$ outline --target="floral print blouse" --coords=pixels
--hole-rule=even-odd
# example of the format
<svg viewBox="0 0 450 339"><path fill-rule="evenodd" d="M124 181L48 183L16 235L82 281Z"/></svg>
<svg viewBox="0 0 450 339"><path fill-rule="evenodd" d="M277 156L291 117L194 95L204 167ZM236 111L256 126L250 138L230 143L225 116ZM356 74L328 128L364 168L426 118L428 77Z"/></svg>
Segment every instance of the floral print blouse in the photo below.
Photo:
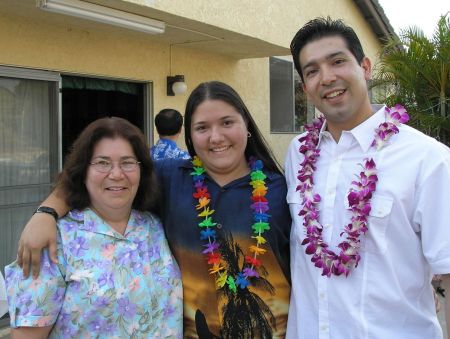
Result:
<svg viewBox="0 0 450 339"><path fill-rule="evenodd" d="M160 222L156 217L147 212L132 211L125 233L121 235L115 231L89 208L82 211L73 210L65 217L58 221L58 264L52 264L46 250L41 263L41 272L38 280L24 279L21 268L15 262L5 268L9 307L12 327L28 326L35 327L54 325L49 338L182 338L182 288L179 268L170 251Z"/></svg>

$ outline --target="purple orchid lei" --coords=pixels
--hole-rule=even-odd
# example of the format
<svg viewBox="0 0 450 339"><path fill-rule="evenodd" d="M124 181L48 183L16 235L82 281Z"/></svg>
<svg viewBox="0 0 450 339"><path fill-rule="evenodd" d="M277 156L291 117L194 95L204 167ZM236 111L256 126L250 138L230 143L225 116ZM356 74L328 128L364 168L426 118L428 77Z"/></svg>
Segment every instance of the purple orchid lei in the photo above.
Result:
<svg viewBox="0 0 450 339"><path fill-rule="evenodd" d="M325 243L322 237L323 226L319 223L319 212L317 205L321 199L320 195L313 193L314 182L313 177L316 167L317 160L320 155L320 150L317 146L321 129L325 120L323 116L304 126L307 134L299 139L301 145L298 151L304 155L304 159L300 166L297 177L300 182L296 189L301 193L303 207L298 214L303 217L306 236L300 245L306 245L305 253L312 256L311 260L314 265L322 270L322 276L343 275L348 276L352 269L357 266L361 257L359 253L360 245L360 237L368 231L368 218L371 208L371 198L376 189L377 177L376 165L373 159L364 159L358 181L352 181L350 190L347 196L352 217L349 224L345 226L343 231L340 235L346 234L346 239L338 244L339 254L329 249L329 245ZM379 150L386 145L391 136L399 132L398 126L408 121L409 117L404 107L398 104L390 108L386 107L386 121L380 124L375 130L375 135L371 146Z"/></svg>

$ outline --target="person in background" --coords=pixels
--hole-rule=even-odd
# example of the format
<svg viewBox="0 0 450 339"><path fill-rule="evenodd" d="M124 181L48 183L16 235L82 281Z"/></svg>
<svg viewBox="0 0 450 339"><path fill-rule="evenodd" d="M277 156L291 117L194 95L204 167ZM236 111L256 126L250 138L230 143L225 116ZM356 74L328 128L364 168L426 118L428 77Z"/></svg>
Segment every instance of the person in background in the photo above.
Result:
<svg viewBox="0 0 450 339"><path fill-rule="evenodd" d="M87 126L74 143L57 182L58 190L65 196L65 202L70 209L69 213L57 222L57 264L50 261L47 250L43 254L39 279L24 278L17 261L5 268L7 290L13 338L84 338L88 337L109 338L182 338L182 289L180 271L169 249L160 220L151 211L156 211L159 198L159 191L145 138L139 129L124 119L112 117L96 120Z"/></svg>
<svg viewBox="0 0 450 339"><path fill-rule="evenodd" d="M409 118L401 104L390 108L383 105L371 106L367 85L371 75L371 62L364 54L361 44L355 32L341 21L328 18L317 18L309 22L298 31L291 43L291 52L308 98L324 116L306 127L306 132L293 139L287 153L285 170L288 187L287 197L293 221L291 236L291 260L292 290L287 332L287 339L345 338L422 339L441 339L443 335L436 313L431 282L433 274L442 274L444 289L450 291L450 156L450 148L404 124ZM448 312L446 326L450 325Z"/></svg>
<svg viewBox="0 0 450 339"><path fill-rule="evenodd" d="M200 84L190 95L186 104L185 125L185 142L193 160L169 159L155 162L163 197L162 202L163 208L162 219L169 244L181 270L183 282L184 324L184 338L210 339L215 338L285 338L290 289L289 257L289 240L291 220L286 200L286 182L278 165L242 99L234 89L221 82L213 81ZM54 221L48 215L35 215L31 218L23 233L19 248L19 258L23 258L23 268L27 274L31 257L34 276L39 269L40 249L45 246L53 247L54 237ZM53 192L42 204L55 208L59 215L63 215L68 211L57 191Z"/></svg>
<svg viewBox="0 0 450 339"><path fill-rule="evenodd" d="M150 153L153 160L159 160L169 158L189 159L190 157L188 153L177 146L177 141L181 133L183 124L183 117L176 109L163 109L155 116L155 124L159 139L155 145L150 148Z"/></svg>

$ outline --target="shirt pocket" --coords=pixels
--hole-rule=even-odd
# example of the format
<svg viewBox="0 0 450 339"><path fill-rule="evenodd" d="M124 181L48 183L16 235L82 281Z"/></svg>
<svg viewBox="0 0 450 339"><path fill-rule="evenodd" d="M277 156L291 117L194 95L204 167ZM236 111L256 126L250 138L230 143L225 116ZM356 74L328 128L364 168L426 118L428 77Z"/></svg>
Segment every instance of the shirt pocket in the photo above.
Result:
<svg viewBox="0 0 450 339"><path fill-rule="evenodd" d="M368 220L368 229L361 242L361 250L371 253L377 253L381 254L385 253L387 249L386 234L393 206L393 198L391 197L374 194L371 200L371 209Z"/></svg>
<svg viewBox="0 0 450 339"><path fill-rule="evenodd" d="M288 190L286 199L288 204L299 204L301 203L301 199L300 192L298 191L294 188L289 188Z"/></svg>

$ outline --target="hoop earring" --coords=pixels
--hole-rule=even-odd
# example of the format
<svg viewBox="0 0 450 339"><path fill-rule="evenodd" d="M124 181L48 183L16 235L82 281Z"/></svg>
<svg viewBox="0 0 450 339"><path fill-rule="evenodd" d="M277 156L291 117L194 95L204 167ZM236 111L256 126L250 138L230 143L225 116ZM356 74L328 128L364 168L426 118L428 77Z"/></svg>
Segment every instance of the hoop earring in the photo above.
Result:
<svg viewBox="0 0 450 339"><path fill-rule="evenodd" d="M249 132L247 134L248 139L249 138L253 135Z"/></svg>

